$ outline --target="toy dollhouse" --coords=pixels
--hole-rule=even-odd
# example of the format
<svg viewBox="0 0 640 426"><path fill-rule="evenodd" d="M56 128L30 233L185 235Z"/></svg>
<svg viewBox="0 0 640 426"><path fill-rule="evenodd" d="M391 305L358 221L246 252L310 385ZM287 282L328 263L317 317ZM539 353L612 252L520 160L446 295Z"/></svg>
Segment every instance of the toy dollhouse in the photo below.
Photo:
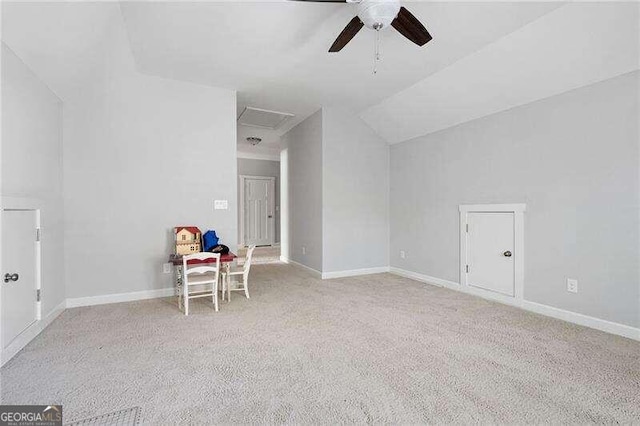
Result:
<svg viewBox="0 0 640 426"><path fill-rule="evenodd" d="M198 227L188 226L181 226L174 228L175 233L176 251L176 255L183 255L201 252L201 232Z"/></svg>

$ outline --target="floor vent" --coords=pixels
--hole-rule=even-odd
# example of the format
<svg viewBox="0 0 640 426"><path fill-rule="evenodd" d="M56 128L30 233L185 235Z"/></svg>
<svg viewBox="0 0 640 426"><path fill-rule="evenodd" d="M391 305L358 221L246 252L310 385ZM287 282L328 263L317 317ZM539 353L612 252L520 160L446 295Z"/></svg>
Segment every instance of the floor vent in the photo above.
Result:
<svg viewBox="0 0 640 426"><path fill-rule="evenodd" d="M254 127L263 128L274 130L281 126L285 122L289 119L294 116L293 114L267 110L256 108L246 107L242 112L238 118L238 123L242 125Z"/></svg>
<svg viewBox="0 0 640 426"><path fill-rule="evenodd" d="M141 407L133 407L131 408L117 411L88 418L71 423L65 423L65 426L129 426L140 425L141 411Z"/></svg>

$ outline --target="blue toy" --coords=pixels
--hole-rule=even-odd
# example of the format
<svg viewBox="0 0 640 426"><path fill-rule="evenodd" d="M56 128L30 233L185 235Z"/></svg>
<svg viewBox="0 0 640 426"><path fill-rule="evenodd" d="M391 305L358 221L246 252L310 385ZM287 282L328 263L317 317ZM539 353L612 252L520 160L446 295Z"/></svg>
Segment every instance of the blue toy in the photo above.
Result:
<svg viewBox="0 0 640 426"><path fill-rule="evenodd" d="M207 252L214 248L214 247L218 245L219 239L217 235L216 234L215 230L210 230L205 233L204 234L202 238L203 240L203 249L206 253Z"/></svg>

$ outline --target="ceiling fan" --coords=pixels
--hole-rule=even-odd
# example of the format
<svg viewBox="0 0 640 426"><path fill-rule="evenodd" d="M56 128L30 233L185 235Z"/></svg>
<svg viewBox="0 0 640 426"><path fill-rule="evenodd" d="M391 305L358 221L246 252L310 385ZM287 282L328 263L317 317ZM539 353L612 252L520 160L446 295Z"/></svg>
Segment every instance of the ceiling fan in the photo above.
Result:
<svg viewBox="0 0 640 426"><path fill-rule="evenodd" d="M399 0L296 0L300 1L324 2L337 3L358 3L358 13L346 26L339 35L330 48L328 52L338 52L365 26L370 29L378 31L388 27L390 25L406 38L419 46L423 46L433 38L422 23L410 12L406 8L401 6Z"/></svg>

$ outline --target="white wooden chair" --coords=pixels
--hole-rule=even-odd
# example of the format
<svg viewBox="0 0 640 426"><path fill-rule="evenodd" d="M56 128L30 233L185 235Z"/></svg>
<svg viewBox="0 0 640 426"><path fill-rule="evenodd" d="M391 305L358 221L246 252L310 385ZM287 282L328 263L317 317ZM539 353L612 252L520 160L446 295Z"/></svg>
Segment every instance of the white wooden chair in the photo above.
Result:
<svg viewBox="0 0 640 426"><path fill-rule="evenodd" d="M183 256L182 285L182 296L185 315L189 314L189 299L211 296L216 311L218 311L218 284L220 272L220 254L203 252ZM211 285L211 289L205 290L190 291L190 287L206 287ZM189 260L212 261L214 263L204 263L188 264Z"/></svg>
<svg viewBox="0 0 640 426"><path fill-rule="evenodd" d="M227 302L230 301L230 297L231 291L244 291L245 295L247 299L249 298L248 285L249 271L250 271L252 255L254 250L256 246L252 244L248 249L246 258L242 269L233 270L229 270L222 273L222 278L223 286L222 284L223 299L224 301L224 293L226 289L227 295ZM232 276L242 276L242 287L232 289L230 280Z"/></svg>

